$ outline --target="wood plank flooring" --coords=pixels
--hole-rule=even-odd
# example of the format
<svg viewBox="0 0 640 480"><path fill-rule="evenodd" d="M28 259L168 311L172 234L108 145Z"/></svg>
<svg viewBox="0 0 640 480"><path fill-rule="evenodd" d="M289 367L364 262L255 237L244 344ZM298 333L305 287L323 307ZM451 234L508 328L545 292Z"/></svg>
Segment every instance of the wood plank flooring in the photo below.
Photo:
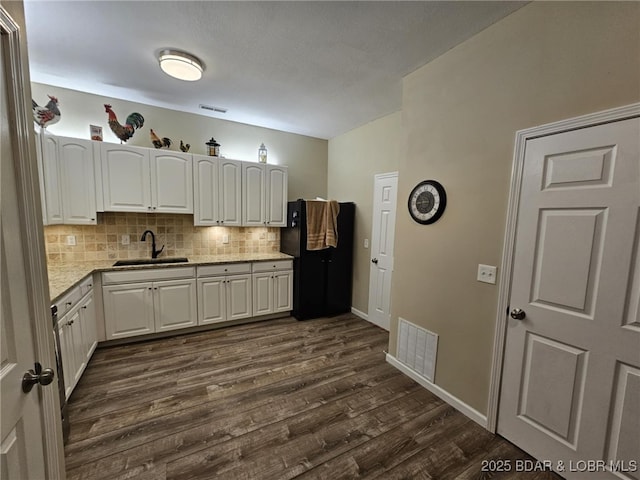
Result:
<svg viewBox="0 0 640 480"><path fill-rule="evenodd" d="M492 435L385 362L384 352L388 344L388 333L348 313L342 316L299 322L291 317L129 345L98 349L69 401L70 437L65 449L68 479L153 480L220 479L421 479L560 479L549 472L501 474L481 471L482 460L501 459L512 461L532 458L500 437Z"/></svg>

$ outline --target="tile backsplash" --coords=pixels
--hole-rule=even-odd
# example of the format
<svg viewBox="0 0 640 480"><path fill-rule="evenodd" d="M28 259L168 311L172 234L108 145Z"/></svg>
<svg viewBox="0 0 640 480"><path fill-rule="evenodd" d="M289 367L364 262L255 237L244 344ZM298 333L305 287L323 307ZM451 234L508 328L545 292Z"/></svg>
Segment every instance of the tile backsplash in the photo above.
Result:
<svg viewBox="0 0 640 480"><path fill-rule="evenodd" d="M193 225L193 215L177 214L159 214L107 212L98 214L98 224L89 226L69 225L46 226L44 230L48 263L91 260L112 260L150 257L151 238L147 237L147 242L141 242L140 237L145 230L150 229L155 233L157 248L166 245L161 256L181 256L277 252L280 248L280 229L263 227L202 227ZM129 245L122 245L122 239L125 234L129 236ZM68 245L68 236L74 236L76 245ZM228 236L228 243L223 243L224 236Z"/></svg>

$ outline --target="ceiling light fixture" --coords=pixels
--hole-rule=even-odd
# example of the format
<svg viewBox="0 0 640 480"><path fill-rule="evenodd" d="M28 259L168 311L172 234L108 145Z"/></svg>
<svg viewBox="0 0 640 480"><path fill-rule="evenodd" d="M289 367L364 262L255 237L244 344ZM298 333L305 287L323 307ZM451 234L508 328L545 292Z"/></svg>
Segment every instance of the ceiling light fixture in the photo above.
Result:
<svg viewBox="0 0 640 480"><path fill-rule="evenodd" d="M158 56L158 61L163 72L175 78L186 81L196 81L200 79L204 70L202 62L196 57L185 52L174 50L165 49L160 52Z"/></svg>

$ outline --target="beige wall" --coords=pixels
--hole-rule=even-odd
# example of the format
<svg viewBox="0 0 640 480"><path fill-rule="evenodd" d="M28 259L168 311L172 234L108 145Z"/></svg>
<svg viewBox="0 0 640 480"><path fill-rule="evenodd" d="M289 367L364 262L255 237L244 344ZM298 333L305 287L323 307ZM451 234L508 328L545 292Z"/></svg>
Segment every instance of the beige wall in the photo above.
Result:
<svg viewBox="0 0 640 480"><path fill-rule="evenodd" d="M498 287L475 281L478 263L500 266L515 132L521 129L640 101L640 4L600 2L586 4L569 2L536 2L528 5L406 77L403 90L403 123L407 140L406 151L399 164L399 206L396 232L390 351L395 354L397 318L401 317L440 334L435 383L480 412L486 413L495 322ZM445 186L448 197L447 211L437 223L425 227L412 222L403 205L412 187L425 178L437 179ZM498 282L508 281L506 273L498 272Z"/></svg>
<svg viewBox="0 0 640 480"><path fill-rule="evenodd" d="M141 113L145 119L143 128L137 131L127 144L148 147L152 147L149 135L150 127L161 137L168 137L174 142L170 149L178 151L180 139L191 145L190 153L206 154L205 143L213 136L221 145L220 154L228 158L249 161L257 161L257 149L263 141L268 149L268 162L289 166L289 200L327 195L327 140L320 139L187 113L142 104L118 100L32 82L33 99L40 105L46 104L48 95L55 95L59 100L62 117L59 122L47 128L51 133L78 138L89 138L89 124L102 126L104 142L120 143L108 126L104 103L111 104L120 122L124 123L127 116L133 112Z"/></svg>
<svg viewBox="0 0 640 480"><path fill-rule="evenodd" d="M342 201L352 201L356 203L356 212L354 248L354 268L352 306L363 313L368 312L368 294L369 284L370 250L363 247L364 239L370 239L372 224L373 178L375 174L397 171L402 144L401 113L396 112L329 140L328 169L328 197Z"/></svg>

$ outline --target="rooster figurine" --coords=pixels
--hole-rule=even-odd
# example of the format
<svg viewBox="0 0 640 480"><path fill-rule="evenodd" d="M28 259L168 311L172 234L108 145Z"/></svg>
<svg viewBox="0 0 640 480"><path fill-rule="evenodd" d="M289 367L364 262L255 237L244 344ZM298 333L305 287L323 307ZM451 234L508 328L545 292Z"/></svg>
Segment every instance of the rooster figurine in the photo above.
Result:
<svg viewBox="0 0 640 480"><path fill-rule="evenodd" d="M188 152L190 148L190 144L184 144L182 140L180 140L180 145L179 147L182 152Z"/></svg>
<svg viewBox="0 0 640 480"><path fill-rule="evenodd" d="M151 141L154 147L158 149L164 147L170 147L172 143L172 141L168 138L167 137L161 138L157 136L153 129L150 129L150 135Z"/></svg>
<svg viewBox="0 0 640 480"><path fill-rule="evenodd" d="M34 121L43 128L56 123L60 120L61 113L58 107L58 100L55 96L48 95L49 101L44 107L39 106L32 98L32 108Z"/></svg>
<svg viewBox="0 0 640 480"><path fill-rule="evenodd" d="M141 128L144 123L144 117L138 113L132 113L127 117L125 125L121 125L111 107L111 105L105 104L105 110L108 114L108 124L115 135L123 142L125 142L133 136L135 130Z"/></svg>

